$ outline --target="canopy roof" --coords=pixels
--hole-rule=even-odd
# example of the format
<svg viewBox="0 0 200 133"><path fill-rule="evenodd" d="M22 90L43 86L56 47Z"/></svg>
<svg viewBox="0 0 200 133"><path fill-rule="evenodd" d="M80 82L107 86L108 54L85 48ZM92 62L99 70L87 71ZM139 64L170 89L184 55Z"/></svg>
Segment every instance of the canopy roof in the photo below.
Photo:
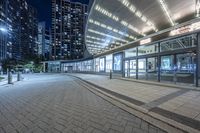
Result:
<svg viewBox="0 0 200 133"><path fill-rule="evenodd" d="M148 35L176 25L193 19L199 16L199 11L200 7L199 0L94 0L93 4L90 11L86 28L86 35L85 40L88 51L92 54L97 54L107 49L109 49L126 44L128 43L144 37Z"/></svg>

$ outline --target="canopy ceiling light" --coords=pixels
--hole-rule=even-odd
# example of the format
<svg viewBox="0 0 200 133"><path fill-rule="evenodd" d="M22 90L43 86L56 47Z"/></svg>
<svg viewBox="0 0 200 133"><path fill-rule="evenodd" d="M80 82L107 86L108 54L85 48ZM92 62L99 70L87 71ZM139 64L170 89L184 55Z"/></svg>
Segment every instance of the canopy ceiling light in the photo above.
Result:
<svg viewBox="0 0 200 133"><path fill-rule="evenodd" d="M117 22L119 21L119 17L116 16L111 13L105 9L98 5L96 5L95 9L106 16L109 16L107 17L111 18ZM145 36L145 34L141 32L135 27L133 25L129 24L124 20L121 20L121 24L124 26L125 26L130 29L139 34ZM154 29L156 30L155 26L153 26L153 23L149 21L147 22L149 26L150 26ZM116 18L118 19L115 19ZM98 26L98 23L97 24Z"/></svg>
<svg viewBox="0 0 200 133"><path fill-rule="evenodd" d="M163 10L168 18L168 19L170 22L173 27L175 24L175 23L172 18L169 12L169 10L165 1L166 0L159 0L159 2Z"/></svg>
<svg viewBox="0 0 200 133"><path fill-rule="evenodd" d="M116 21L119 21L119 18L111 13L105 9L101 7L98 5L96 5L95 9L101 13L109 17L110 18L111 18Z"/></svg>
<svg viewBox="0 0 200 133"><path fill-rule="evenodd" d="M154 31L158 31L158 30L153 22L147 19L147 17L140 12L142 11L140 11L137 9L136 9L135 5L131 4L128 0L117 0L120 2L127 8L136 16L139 18L145 23L149 26L151 26L151 27Z"/></svg>
<svg viewBox="0 0 200 133"><path fill-rule="evenodd" d="M200 0L196 0L196 6L195 4L196 10L196 17L200 17Z"/></svg>
<svg viewBox="0 0 200 133"><path fill-rule="evenodd" d="M128 41L123 39L118 38L111 35L100 32L95 30L89 29L88 30L89 32L97 34L104 36L106 36L114 39L117 40L121 41L125 43L128 43Z"/></svg>
<svg viewBox="0 0 200 133"><path fill-rule="evenodd" d="M91 19L89 19L89 23L90 23L94 24L103 28L111 31L121 35L124 36L125 36L131 39L136 40L137 38L133 36L119 30L105 24L101 23L97 21L95 21Z"/></svg>

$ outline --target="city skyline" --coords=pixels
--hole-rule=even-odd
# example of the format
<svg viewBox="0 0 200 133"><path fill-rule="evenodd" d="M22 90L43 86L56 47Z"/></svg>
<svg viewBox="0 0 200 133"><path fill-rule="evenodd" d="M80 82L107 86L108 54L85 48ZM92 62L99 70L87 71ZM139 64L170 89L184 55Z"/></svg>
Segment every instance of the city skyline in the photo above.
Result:
<svg viewBox="0 0 200 133"><path fill-rule="evenodd" d="M45 21L47 26L47 27L51 27L51 0L27 0L28 3L38 10L38 18L40 22L43 21ZM70 0L73 2L79 2L84 4L88 4L89 2L89 0Z"/></svg>

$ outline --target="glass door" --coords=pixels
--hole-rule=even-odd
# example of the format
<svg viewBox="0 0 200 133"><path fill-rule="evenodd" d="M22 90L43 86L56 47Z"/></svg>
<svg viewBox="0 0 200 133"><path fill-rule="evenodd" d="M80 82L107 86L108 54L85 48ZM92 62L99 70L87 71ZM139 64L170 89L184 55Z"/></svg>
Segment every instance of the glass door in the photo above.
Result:
<svg viewBox="0 0 200 133"><path fill-rule="evenodd" d="M153 58L148 58L147 61L147 79L150 80L157 81L158 80L158 76L157 61L157 57L151 57Z"/></svg>
<svg viewBox="0 0 200 133"><path fill-rule="evenodd" d="M136 64L136 60L130 60L130 77L132 78L136 78L136 68L137 70Z"/></svg>
<svg viewBox="0 0 200 133"><path fill-rule="evenodd" d="M146 73L147 75L146 70L147 70L146 67L146 59L145 58L143 59L138 59L138 79L146 79Z"/></svg>

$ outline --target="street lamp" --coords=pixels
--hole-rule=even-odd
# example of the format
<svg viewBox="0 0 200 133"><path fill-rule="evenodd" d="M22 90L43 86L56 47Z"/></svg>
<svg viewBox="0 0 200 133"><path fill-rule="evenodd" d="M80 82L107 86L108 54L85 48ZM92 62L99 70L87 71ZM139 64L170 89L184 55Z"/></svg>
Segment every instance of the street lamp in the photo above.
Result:
<svg viewBox="0 0 200 133"><path fill-rule="evenodd" d="M7 33L8 31L6 28L2 27L0 27L0 31L3 33Z"/></svg>

